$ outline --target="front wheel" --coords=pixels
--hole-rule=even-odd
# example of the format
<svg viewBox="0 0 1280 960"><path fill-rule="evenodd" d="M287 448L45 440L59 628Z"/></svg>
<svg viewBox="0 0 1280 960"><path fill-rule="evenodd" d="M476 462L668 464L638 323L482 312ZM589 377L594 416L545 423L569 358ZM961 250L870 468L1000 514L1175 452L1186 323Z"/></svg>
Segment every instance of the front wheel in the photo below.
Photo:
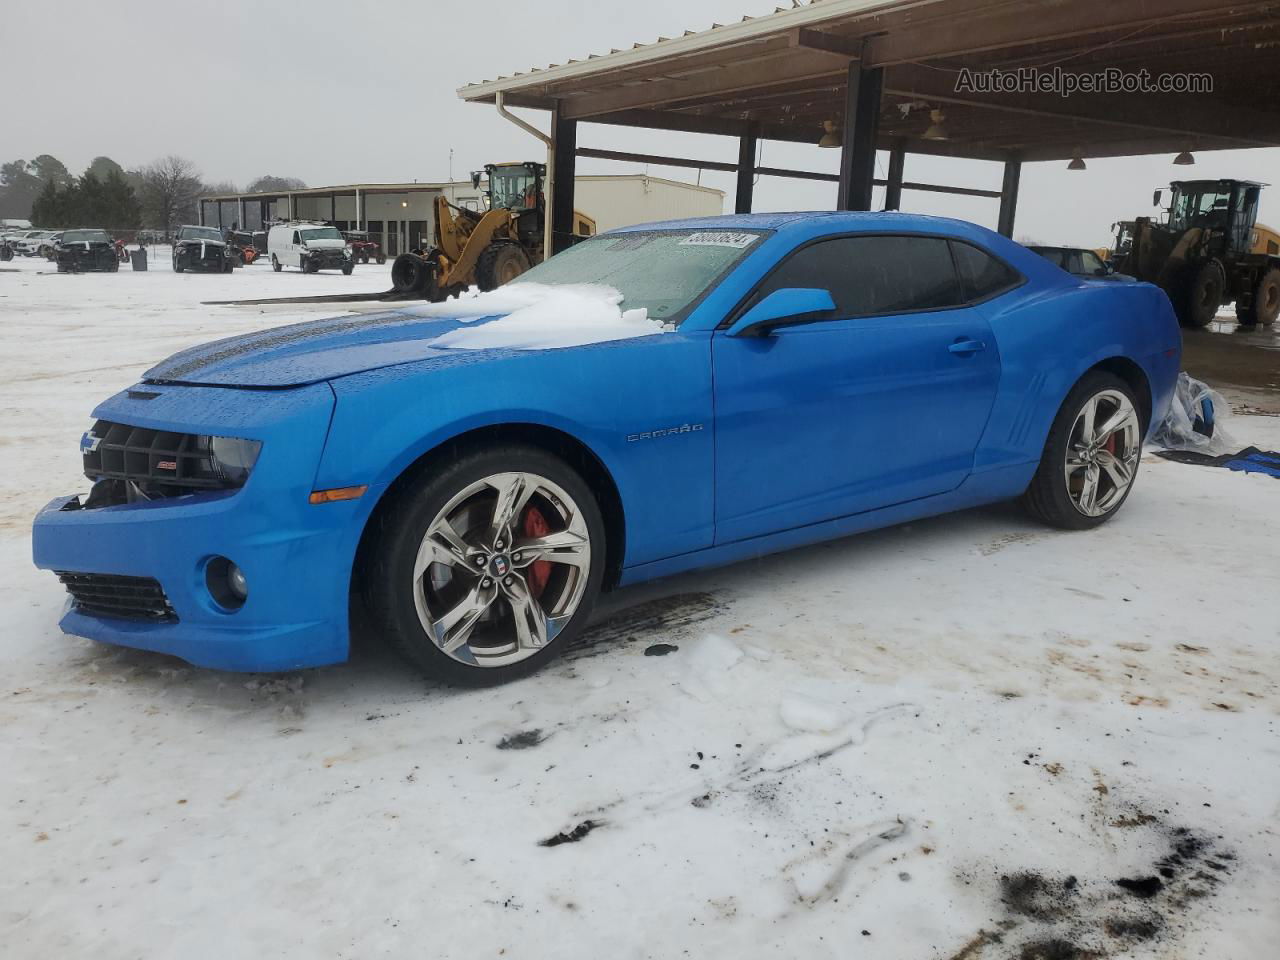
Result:
<svg viewBox="0 0 1280 960"><path fill-rule="evenodd" d="M352 274L354 266L354 261L345 261L341 268L342 274L348 276Z"/></svg>
<svg viewBox="0 0 1280 960"><path fill-rule="evenodd" d="M395 647L424 672L446 682L474 686L506 682L531 673L556 656L584 626L600 588L605 560L605 536L601 514L594 496L580 476L560 460L536 448L512 445L483 450L421 474L417 483L403 492L380 517L363 582L370 609Z"/></svg>
<svg viewBox="0 0 1280 960"><path fill-rule="evenodd" d="M1192 274L1183 292L1180 314L1180 318L1184 326L1196 328L1204 327L1214 320L1222 304L1226 281L1223 269L1216 261L1210 261L1205 263Z"/></svg>
<svg viewBox="0 0 1280 960"><path fill-rule="evenodd" d="M1050 525L1073 530L1088 529L1102 524L1117 512L1133 488L1141 456L1144 427L1132 389L1120 377L1101 371L1093 371L1081 379L1068 395L1053 424L1042 453L1041 462L1023 499L1031 514Z"/></svg>

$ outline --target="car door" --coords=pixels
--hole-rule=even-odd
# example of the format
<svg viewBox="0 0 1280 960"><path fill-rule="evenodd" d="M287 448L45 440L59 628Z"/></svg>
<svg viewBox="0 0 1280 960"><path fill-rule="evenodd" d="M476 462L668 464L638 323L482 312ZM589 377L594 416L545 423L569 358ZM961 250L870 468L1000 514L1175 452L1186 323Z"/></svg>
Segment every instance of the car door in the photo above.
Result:
<svg viewBox="0 0 1280 960"><path fill-rule="evenodd" d="M300 231L294 229L291 234L289 248L289 265L297 266L301 267L301 244Z"/></svg>
<svg viewBox="0 0 1280 960"><path fill-rule="evenodd" d="M813 322L778 328L765 337L731 336L723 328L712 338L716 415L716 542L726 543L840 517L952 490L967 477L993 401L999 374L999 357L991 331L981 313L968 305L947 239L933 236L861 235L821 239L795 251L766 277L742 309L778 289L821 288L830 291L837 310Z"/></svg>

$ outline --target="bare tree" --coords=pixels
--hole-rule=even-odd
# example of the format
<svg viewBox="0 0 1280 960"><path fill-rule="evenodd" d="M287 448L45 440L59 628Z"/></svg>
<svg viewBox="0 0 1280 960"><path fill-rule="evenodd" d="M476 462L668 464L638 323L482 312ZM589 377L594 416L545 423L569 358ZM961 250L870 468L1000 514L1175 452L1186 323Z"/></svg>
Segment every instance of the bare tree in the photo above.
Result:
<svg viewBox="0 0 1280 960"><path fill-rule="evenodd" d="M194 164L182 157L169 155L142 169L139 191L146 221L151 226L170 232L183 223L193 221L196 216L196 202L201 193L202 181Z"/></svg>

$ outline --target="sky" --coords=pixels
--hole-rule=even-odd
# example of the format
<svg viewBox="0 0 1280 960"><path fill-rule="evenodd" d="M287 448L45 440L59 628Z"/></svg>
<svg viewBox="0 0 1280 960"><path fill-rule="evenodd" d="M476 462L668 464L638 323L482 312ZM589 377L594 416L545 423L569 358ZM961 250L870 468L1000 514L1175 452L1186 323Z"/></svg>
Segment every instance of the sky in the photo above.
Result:
<svg viewBox="0 0 1280 960"><path fill-rule="evenodd" d="M461 85L618 48L771 11L783 0L648 0L644 3L491 0L488 4L447 4L434 0L307 0L303 3L221 0L215 4L134 1L60 0L57 4L6 2L0 29L0 58L8 77L38 77L40 82L24 95L0 94L0 159L51 153L77 173L102 153L131 169L173 152L193 160L208 182L231 181L241 186L263 174L300 177L311 185L460 179L487 162L544 158L542 145L485 106L464 104L455 93ZM1024 165L1015 235L1028 240L1095 247L1110 244L1112 222L1152 213L1151 192L1179 176L1277 179L1280 150L1199 152L1195 168L1172 166L1172 156L1089 160L1086 172L1067 172L1064 161ZM735 162L738 145L728 138L583 124L578 145ZM907 155L906 179L999 190L1002 170L996 163ZM763 177L756 187L756 210L830 209L836 200L834 184ZM995 227L996 200L906 192L903 210L958 217ZM838 151L765 141L762 164L835 173ZM580 174L645 173L682 180L697 179L697 171L580 158ZM1263 193L1261 220L1280 226L1280 194ZM703 172L703 184L733 193L732 174ZM527 117L545 128L548 115L532 110ZM884 176L888 156L880 155L878 175Z"/></svg>

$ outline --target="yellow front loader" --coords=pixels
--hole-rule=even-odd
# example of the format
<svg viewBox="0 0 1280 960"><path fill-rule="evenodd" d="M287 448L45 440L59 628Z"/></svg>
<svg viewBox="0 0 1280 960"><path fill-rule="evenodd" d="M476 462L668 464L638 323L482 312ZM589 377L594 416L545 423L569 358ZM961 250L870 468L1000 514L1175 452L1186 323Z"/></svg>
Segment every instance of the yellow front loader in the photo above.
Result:
<svg viewBox="0 0 1280 960"><path fill-rule="evenodd" d="M547 212L543 192L545 164L526 162L486 165L483 176L487 176L486 211L477 211L455 206L442 195L435 198L436 244L431 250L416 250L400 255L393 264L392 279L395 292L403 295L416 294L435 302L454 296L471 285L487 292L505 284L544 259L544 231ZM574 235L580 237L595 235L595 221L575 210ZM478 187L482 174L473 173L473 184Z"/></svg>

